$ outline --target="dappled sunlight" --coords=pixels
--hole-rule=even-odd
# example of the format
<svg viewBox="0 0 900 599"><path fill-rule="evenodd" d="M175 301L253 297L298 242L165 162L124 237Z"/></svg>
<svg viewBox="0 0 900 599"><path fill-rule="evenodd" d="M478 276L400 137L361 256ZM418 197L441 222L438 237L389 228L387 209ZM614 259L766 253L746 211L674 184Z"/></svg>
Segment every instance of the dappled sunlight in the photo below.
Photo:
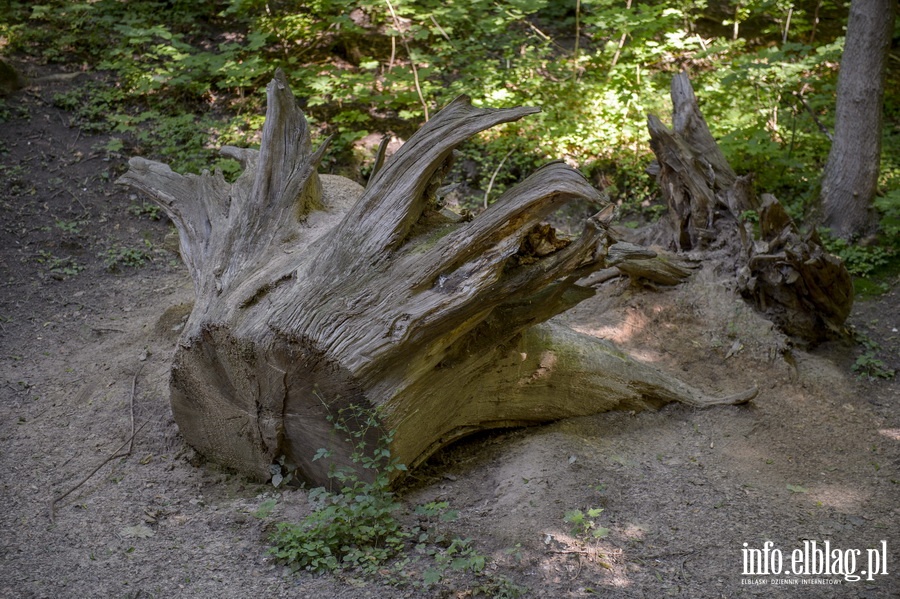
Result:
<svg viewBox="0 0 900 599"><path fill-rule="evenodd" d="M571 324L572 328L581 333L607 340L619 346L626 346L643 336L653 324L655 317L663 311L664 307L659 304L640 308L630 308L626 310L613 321L607 317L602 320L606 322L584 324L577 322ZM631 356L639 360L649 362L656 362L660 360L658 352L648 349L629 347L628 351Z"/></svg>
<svg viewBox="0 0 900 599"><path fill-rule="evenodd" d="M641 540L647 535L647 529L646 525L640 523L630 522L625 525L625 526L621 532L624 536L630 540Z"/></svg>
<svg viewBox="0 0 900 599"><path fill-rule="evenodd" d="M608 340L618 344L624 344L646 327L649 321L645 314L636 310L627 310L620 319L618 323L600 326L586 326L573 324L573 328L579 332Z"/></svg>
<svg viewBox="0 0 900 599"><path fill-rule="evenodd" d="M883 436L888 438L892 440L900 442L900 428L896 428L892 429L879 429L878 433Z"/></svg>
<svg viewBox="0 0 900 599"><path fill-rule="evenodd" d="M871 492L865 491L858 487L853 487L846 485L831 484L818 486L808 491L808 498L814 502L847 513L858 513L871 497Z"/></svg>
<svg viewBox="0 0 900 599"><path fill-rule="evenodd" d="M784 493L786 489L794 489L794 499L800 503L829 508L845 513L858 513L867 502L871 500L871 492L848 481L829 479L823 470L822 475L816 476L820 469L814 462L798 457L792 458L764 443L743 442L734 440L721 450L731 463L730 470L744 473L742 480L750 494Z"/></svg>
<svg viewBox="0 0 900 599"><path fill-rule="evenodd" d="M517 386L522 387L550 379L557 367L558 357L556 353L549 350L541 352L538 365L532 373L526 376L521 377L517 382ZM520 353L521 361L524 362L527 358L527 353Z"/></svg>
<svg viewBox="0 0 900 599"><path fill-rule="evenodd" d="M588 542L567 532L556 530L543 533L544 554L537 563L542 576L557 583L569 580L581 579L590 584L624 589L632 584L626 573L626 562L623 556L623 551L609 544L596 541Z"/></svg>

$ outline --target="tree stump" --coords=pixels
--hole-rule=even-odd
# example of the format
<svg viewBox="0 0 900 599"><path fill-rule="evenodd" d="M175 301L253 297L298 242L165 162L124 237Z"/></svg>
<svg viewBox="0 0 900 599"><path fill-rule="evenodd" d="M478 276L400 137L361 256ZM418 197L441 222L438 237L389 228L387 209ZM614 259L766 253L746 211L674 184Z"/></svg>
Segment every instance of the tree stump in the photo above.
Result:
<svg viewBox="0 0 900 599"><path fill-rule="evenodd" d="M853 283L849 273L841 260L824 249L815 229L803 235L776 198L769 194L763 194L759 215L760 239L754 242L746 265L740 270L738 280L740 293L789 334L814 344L844 333L843 323L849 315L853 301Z"/></svg>
<svg viewBox="0 0 900 599"><path fill-rule="evenodd" d="M842 261L825 250L815 231L803 235L775 197L767 193L758 199L753 188L751 174L738 176L723 155L700 112L695 94L686 73L673 77L671 92L673 104L673 129L668 129L656 116L650 115L648 124L652 148L657 158L654 169L668 206L668 220L663 222L661 237L677 250L702 250L717 246L725 249L721 262L733 264L740 293L785 332L807 343L816 343L842 332L853 301L852 279ZM756 213L759 221L759 238L754 238L753 229L746 217L748 213Z"/></svg>
<svg viewBox="0 0 900 599"><path fill-rule="evenodd" d="M391 456L412 468L444 445L474 431L550 421L612 409L654 407L673 400L702 405L747 401L755 389L731 398L711 398L591 338L544 321L590 296L594 290L577 285L578 278L603 267L608 244L605 218L588 219L578 239L561 239L542 219L569 200L599 200L599 195L576 170L556 162L541 168L471 221L442 210L434 196L457 144L481 130L537 112L535 108L478 109L462 97L449 104L383 164L364 189L343 178L316 174L327 141L313 151L308 126L280 70L267 88L268 104L260 150L225 147L222 152L239 160L245 172L231 185L219 173L181 176L160 163L134 157L120 182L143 190L167 212L180 234L180 252L195 285L196 301L177 348L170 379L172 411L185 440L206 457L264 481L276 459L298 465L299 475L313 483L325 483L331 466L351 466L352 448L329 420L344 407L360 408L377 417L380 427L367 428L364 422L344 422L370 442L372 450L383 431L392 431ZM312 460L321 447L332 451L329 459Z"/></svg>
<svg viewBox="0 0 900 599"><path fill-rule="evenodd" d="M667 205L669 245L679 251L708 248L712 242L728 237L720 234L723 229L733 233L740 213L755 207L751 176L737 176L719 148L698 108L696 96L686 74L680 73L673 78L671 89L673 108L673 129L668 129L654 114L647 117L651 148L656 156L656 163L651 170L655 172Z"/></svg>

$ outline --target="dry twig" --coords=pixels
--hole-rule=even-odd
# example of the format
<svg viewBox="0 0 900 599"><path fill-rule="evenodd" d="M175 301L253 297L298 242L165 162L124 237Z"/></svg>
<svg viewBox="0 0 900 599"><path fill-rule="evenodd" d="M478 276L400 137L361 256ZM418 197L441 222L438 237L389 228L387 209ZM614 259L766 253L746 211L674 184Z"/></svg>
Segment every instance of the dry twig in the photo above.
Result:
<svg viewBox="0 0 900 599"><path fill-rule="evenodd" d="M122 457L126 457L132 453L133 447L133 442L138 432L146 426L147 422L144 422L139 428L135 429L134 408L134 402L137 376L142 372L143 364L140 367L135 373L132 380L130 404L131 420L131 433L128 439L121 445L110 455L99 464L76 484L63 494L57 496L50 501L49 506L49 517L51 522L54 522L55 512L55 505L60 501L82 486L86 482L105 465L114 459ZM125 452L121 451L127 446L129 447Z"/></svg>

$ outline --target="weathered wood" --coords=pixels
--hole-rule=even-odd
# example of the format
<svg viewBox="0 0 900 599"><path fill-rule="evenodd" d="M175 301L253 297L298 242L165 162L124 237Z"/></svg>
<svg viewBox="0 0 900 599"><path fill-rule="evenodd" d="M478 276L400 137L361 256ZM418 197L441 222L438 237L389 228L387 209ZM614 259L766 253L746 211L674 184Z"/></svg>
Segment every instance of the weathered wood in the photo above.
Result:
<svg viewBox="0 0 900 599"><path fill-rule="evenodd" d="M827 253L815 232L803 236L774 196L764 194L761 203L755 195L751 175L737 176L722 154L699 111L696 98L686 74L675 75L672 83L673 129L669 130L654 115L649 118L651 146L657 157L656 173L669 209L663 237L678 250L724 247L738 275L738 291L786 332L805 341L814 343L843 330L842 324L848 315L852 304L853 290L851 278L840 259ZM760 239L754 240L751 225L743 219L747 211L759 212Z"/></svg>
<svg viewBox="0 0 900 599"><path fill-rule="evenodd" d="M223 152L241 161L245 172L230 186L219 173L181 176L161 164L134 157L120 182L144 190L164 208L179 230L181 252L195 285L197 298L175 356L170 384L173 413L186 441L206 456L257 478L268 478L271 464L284 455L310 482L325 482L330 465L347 465L352 448L336 435L328 418L349 405L373 411L385 430L395 431L391 454L405 464L416 464L445 444L469 432L491 427L540 422L622 406L643 407L674 400L709 406L718 402L593 340L553 326L536 326L594 293L576 281L606 264L608 215L587 220L580 237L565 240L541 220L571 199L600 200L599 193L575 170L561 163L550 163L507 192L473 221L446 216L434 196L455 145L481 130L531 114L536 108L478 109L462 97L444 108L378 169L365 189L347 180L315 173L326 144L313 150L307 126L281 71L269 86L267 116L259 151L226 147ZM381 431L350 422L374 444ZM311 460L323 446L332 449L331 460Z"/></svg>
<svg viewBox="0 0 900 599"><path fill-rule="evenodd" d="M849 315L853 300L853 287L851 277L842 261L825 250L815 230L803 235L774 196L763 194L759 214L761 239L754 244L748 262L740 271L738 279L740 292L787 333L814 343L844 332L843 323Z"/></svg>
<svg viewBox="0 0 900 599"><path fill-rule="evenodd" d="M612 244L609 248L606 262L608 266L613 266L639 284L649 283L669 286L676 285L686 279L699 264L689 261L661 249L652 249L622 241Z"/></svg>
<svg viewBox="0 0 900 599"><path fill-rule="evenodd" d="M651 147L656 157L657 164L654 169L668 206L669 243L674 250L704 249L712 242L723 238L719 235L719 222L725 220L725 226L733 230L736 217L744 210L755 208L756 204L749 178L738 177L725 158L711 134L705 120L699 110L696 97L686 74L680 73L673 78L671 95L673 103L673 129L669 130L655 115L649 115L648 120Z"/></svg>

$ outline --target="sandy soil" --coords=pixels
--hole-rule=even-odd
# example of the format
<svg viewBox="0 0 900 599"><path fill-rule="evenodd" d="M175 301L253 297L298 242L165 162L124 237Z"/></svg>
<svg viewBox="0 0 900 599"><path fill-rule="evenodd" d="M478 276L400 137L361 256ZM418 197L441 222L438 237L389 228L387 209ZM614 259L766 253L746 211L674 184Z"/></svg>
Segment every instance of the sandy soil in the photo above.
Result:
<svg viewBox="0 0 900 599"><path fill-rule="evenodd" d="M140 213L141 200L111 183L124 170L124 159L106 156L104 139L69 126L70 116L52 106L51 97L67 83L52 83L8 97L9 119L0 125L0 500L0 597L242 598L247 597L467 597L488 577L505 577L535 597L900 597L900 382L858 379L850 370L860 348L838 341L807 352L794 347L727 290L717 275L706 269L680 289L639 292L621 281L608 282L599 295L564 317L574 327L615 341L638 357L709 391L729 393L758 383L761 394L748 406L697 410L674 404L654 413L614 413L480 436L448 448L411 476L403 490L403 520L413 524L416 505L446 499L460 516L447 526L492 559L485 577L453 576L429 590L388 578L373 580L291 573L266 554L267 535L277 521L300 518L309 511L306 491L255 484L204 462L182 442L167 402L167 368L192 297L191 283L175 257L162 247L169 225ZM856 572L867 569L867 550L886 547L887 573L851 581L845 576L744 575L743 549L761 549L768 540L790 566L792 551L829 541L831 550L861 550ZM887 367L900 368L900 305L896 283L891 293L856 305L851 322L879 344ZM574 534L563 516L570 510L604 509L594 520L610 534L595 541ZM106 267L108 253L141 249L150 259L144 266ZM105 462L111 455L127 449L133 426L136 433L130 454Z"/></svg>

